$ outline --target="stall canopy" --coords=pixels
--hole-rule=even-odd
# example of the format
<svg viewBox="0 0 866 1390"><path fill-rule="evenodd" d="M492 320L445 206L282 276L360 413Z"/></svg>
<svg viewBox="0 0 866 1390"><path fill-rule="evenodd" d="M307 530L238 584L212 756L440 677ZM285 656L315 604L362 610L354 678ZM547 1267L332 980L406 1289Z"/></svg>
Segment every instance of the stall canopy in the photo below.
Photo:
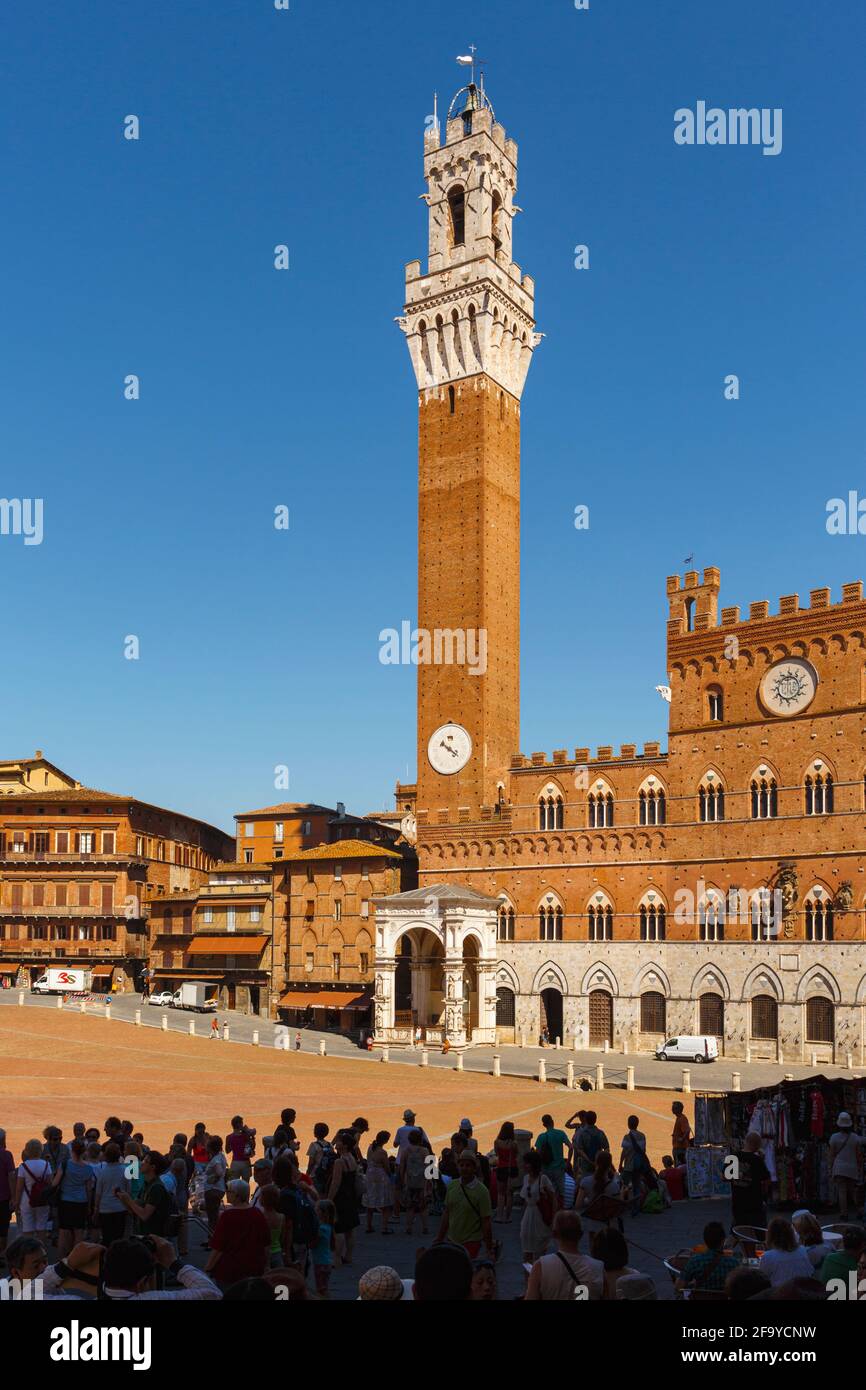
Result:
<svg viewBox="0 0 866 1390"><path fill-rule="evenodd" d="M4 964L0 964L0 974L17 974L20 968L21 968L19 964Z"/></svg>
<svg viewBox="0 0 866 1390"><path fill-rule="evenodd" d="M220 936L201 936L193 938L186 948L189 955L260 955L268 938L264 935L236 937L232 935L222 935Z"/></svg>
<svg viewBox="0 0 866 1390"><path fill-rule="evenodd" d="M366 1008L370 1002L370 995L356 989L341 991L317 991L289 990L280 999L280 1007L300 1009L311 1008L346 1009L359 1009Z"/></svg>

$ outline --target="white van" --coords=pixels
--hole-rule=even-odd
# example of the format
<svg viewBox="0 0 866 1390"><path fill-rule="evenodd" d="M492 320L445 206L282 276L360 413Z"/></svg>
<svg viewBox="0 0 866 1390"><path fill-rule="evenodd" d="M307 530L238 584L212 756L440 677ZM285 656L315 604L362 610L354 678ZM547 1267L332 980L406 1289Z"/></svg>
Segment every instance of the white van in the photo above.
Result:
<svg viewBox="0 0 866 1390"><path fill-rule="evenodd" d="M716 1061L718 1057L718 1047L716 1038L708 1035L681 1036L668 1039L655 1054L659 1060L676 1060L700 1063Z"/></svg>

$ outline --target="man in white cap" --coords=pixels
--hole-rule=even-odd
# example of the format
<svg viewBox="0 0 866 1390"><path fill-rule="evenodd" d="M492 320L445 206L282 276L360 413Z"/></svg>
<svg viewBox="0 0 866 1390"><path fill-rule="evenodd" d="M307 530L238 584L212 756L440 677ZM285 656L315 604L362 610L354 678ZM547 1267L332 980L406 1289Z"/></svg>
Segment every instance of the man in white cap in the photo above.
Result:
<svg viewBox="0 0 866 1390"><path fill-rule="evenodd" d="M861 1178L861 1156L865 1143L854 1131L851 1115L845 1110L839 1112L836 1121L836 1130L829 1139L832 1166L831 1176L835 1183L841 1218L843 1222L848 1220L849 1208L855 1200L855 1190Z"/></svg>

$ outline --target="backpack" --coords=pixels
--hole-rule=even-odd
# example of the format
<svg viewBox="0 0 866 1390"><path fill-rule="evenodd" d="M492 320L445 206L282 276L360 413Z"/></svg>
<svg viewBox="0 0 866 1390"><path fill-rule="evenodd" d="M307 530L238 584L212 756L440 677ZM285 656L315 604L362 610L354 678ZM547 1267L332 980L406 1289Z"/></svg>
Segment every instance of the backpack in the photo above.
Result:
<svg viewBox="0 0 866 1390"><path fill-rule="evenodd" d="M332 1168L336 1159L336 1154L331 1144L326 1140L321 1140L322 1152L318 1164L312 1176L313 1183L319 1195L326 1195L330 1185Z"/></svg>
<svg viewBox="0 0 866 1390"><path fill-rule="evenodd" d="M309 1247L316 1243L319 1233L319 1220L312 1202L300 1186L293 1188L295 1203L293 1218L293 1243Z"/></svg>
<svg viewBox="0 0 866 1390"><path fill-rule="evenodd" d="M41 1177L34 1177L27 1163L23 1160L22 1165L32 1180L32 1185L28 1188L25 1180L25 1187L29 1204L32 1208L50 1205L53 1199L52 1186L52 1174L49 1166L47 1173Z"/></svg>
<svg viewBox="0 0 866 1390"><path fill-rule="evenodd" d="M544 1224L548 1228L552 1227L553 1222L558 1206L555 1192L550 1192L540 1185L537 1207L539 1215Z"/></svg>

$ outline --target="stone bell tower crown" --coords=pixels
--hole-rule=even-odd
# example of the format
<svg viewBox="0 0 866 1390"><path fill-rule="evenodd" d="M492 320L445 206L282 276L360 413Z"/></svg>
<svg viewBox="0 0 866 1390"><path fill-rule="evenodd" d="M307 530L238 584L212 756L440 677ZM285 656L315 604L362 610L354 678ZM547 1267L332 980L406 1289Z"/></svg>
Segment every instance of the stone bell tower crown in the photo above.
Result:
<svg viewBox="0 0 866 1390"><path fill-rule="evenodd" d="M419 389L441 386L482 373L520 400L532 355L542 336L535 333L533 279L522 274L512 255L512 223L516 214L517 146L497 121L482 85L472 82L455 96L448 113L443 145L437 117L424 134L424 171L428 192L422 195L429 209L429 261L426 275L418 260L407 264L405 316L398 321L406 336Z"/></svg>

